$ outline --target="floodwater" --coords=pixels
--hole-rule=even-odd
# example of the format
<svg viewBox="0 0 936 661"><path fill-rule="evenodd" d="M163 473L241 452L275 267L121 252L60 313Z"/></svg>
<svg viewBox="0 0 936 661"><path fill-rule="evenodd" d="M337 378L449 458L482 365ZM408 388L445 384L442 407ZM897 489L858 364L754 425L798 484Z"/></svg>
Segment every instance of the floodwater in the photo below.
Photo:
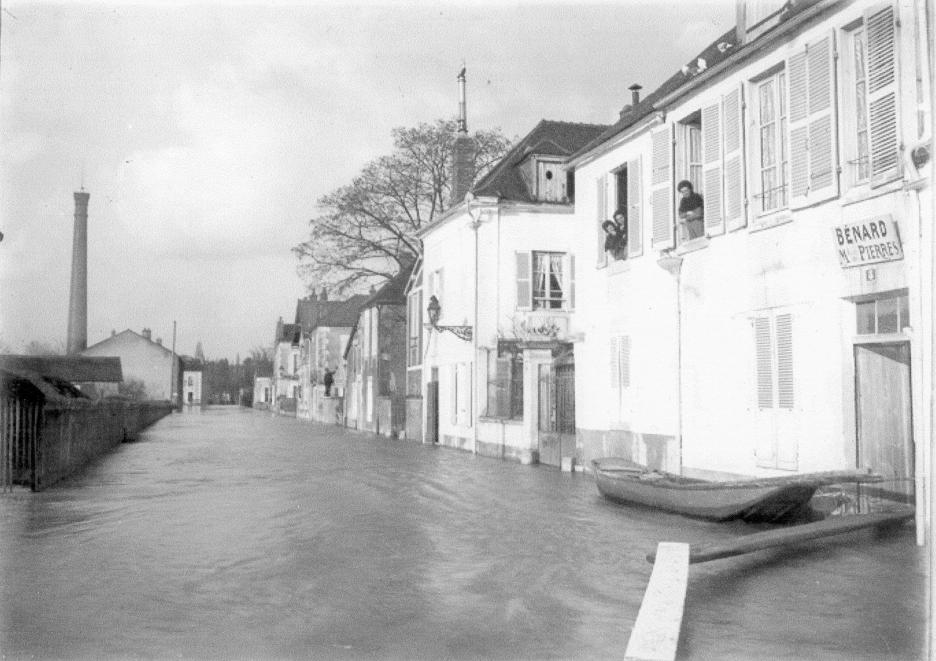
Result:
<svg viewBox="0 0 936 661"><path fill-rule="evenodd" d="M589 476L527 466L231 407L174 414L71 479L37 495L22 490L0 498L0 656L9 659L621 659L652 568L644 556L660 541L716 541L754 530L744 524L714 524L604 502ZM865 531L799 546L795 551L768 551L691 567L679 659L923 659L926 560L907 527L885 535Z"/></svg>

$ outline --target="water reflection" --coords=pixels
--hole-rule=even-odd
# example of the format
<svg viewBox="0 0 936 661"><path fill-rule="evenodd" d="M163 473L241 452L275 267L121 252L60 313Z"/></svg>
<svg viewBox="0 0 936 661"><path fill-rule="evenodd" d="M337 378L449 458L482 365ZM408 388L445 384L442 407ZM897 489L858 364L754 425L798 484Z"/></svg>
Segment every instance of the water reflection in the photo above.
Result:
<svg viewBox="0 0 936 661"><path fill-rule="evenodd" d="M646 510L619 507L600 499L590 478L354 433L251 411L217 408L168 418L76 478L42 494L19 493L0 499L2 578L0 648L8 658L426 658L621 658L651 569L643 557L659 541L712 541L737 535L744 525L711 524ZM768 552L691 568L682 651L684 658L780 658L880 659L921 657L923 633L923 557L906 533L879 540L866 531L791 553Z"/></svg>

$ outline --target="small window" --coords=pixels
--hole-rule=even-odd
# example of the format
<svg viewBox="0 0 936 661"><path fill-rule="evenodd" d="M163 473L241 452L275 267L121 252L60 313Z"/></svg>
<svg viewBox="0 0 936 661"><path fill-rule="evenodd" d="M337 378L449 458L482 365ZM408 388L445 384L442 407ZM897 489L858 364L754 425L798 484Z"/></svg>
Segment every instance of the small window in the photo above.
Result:
<svg viewBox="0 0 936 661"><path fill-rule="evenodd" d="M764 214L788 207L789 175L787 140L786 77L783 69L756 84L756 97L757 107L755 116L757 128L757 151L756 209L759 214Z"/></svg>
<svg viewBox="0 0 936 661"><path fill-rule="evenodd" d="M867 335L900 333L902 329L910 326L908 295L905 293L883 298L856 303L856 331L858 335Z"/></svg>
<svg viewBox="0 0 936 661"><path fill-rule="evenodd" d="M566 300L564 294L565 287L563 269L564 254L551 252L533 252L533 309L562 309Z"/></svg>

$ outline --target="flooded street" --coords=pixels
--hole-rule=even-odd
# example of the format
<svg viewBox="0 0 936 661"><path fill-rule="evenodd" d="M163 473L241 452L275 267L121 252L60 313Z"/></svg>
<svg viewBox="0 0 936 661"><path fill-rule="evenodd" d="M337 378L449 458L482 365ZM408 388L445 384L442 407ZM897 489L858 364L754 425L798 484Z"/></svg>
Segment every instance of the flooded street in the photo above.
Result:
<svg viewBox="0 0 936 661"><path fill-rule="evenodd" d="M600 498L590 476L516 464L231 407L171 415L73 479L36 495L23 491L0 497L0 649L4 658L472 659L621 658L652 568L643 557L660 541L714 541L752 530L741 524L715 524L610 504ZM885 537L868 531L803 545L793 552L768 551L691 567L680 659L914 659L923 658L925 570L923 551L914 546L911 526Z"/></svg>

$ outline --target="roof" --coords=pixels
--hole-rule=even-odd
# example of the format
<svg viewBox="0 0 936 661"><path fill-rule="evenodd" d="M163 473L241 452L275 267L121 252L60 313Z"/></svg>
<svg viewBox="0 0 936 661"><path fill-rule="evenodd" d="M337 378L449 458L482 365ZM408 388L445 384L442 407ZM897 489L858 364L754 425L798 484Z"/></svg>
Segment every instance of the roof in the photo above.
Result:
<svg viewBox="0 0 936 661"><path fill-rule="evenodd" d="M86 348L84 351L114 342L116 339L128 334L136 340L148 343L160 348L167 353L172 353L172 351L159 342L148 339L142 335L130 329L127 329L119 333L114 334L109 337Z"/></svg>
<svg viewBox="0 0 936 661"><path fill-rule="evenodd" d="M34 396L29 391L31 385L46 401L59 401L69 399L88 399L86 395L69 382L55 377L40 374L31 370L0 366L0 391L13 394L15 396L31 398Z"/></svg>
<svg viewBox="0 0 936 661"><path fill-rule="evenodd" d="M363 302L360 309L368 308L380 305L406 304L406 287L413 269L413 264L401 269L397 274Z"/></svg>
<svg viewBox="0 0 936 661"><path fill-rule="evenodd" d="M123 381L120 357L91 357L76 355L63 356L57 355L36 356L28 355L9 355L0 355L0 368L35 373L44 377L70 382L119 382Z"/></svg>
<svg viewBox="0 0 936 661"><path fill-rule="evenodd" d="M548 120L542 120L522 139L479 181L472 188L472 193L475 197L486 196L515 201L530 202L536 201L517 168L530 154L568 158L608 129L608 125L587 124Z"/></svg>
<svg viewBox="0 0 936 661"><path fill-rule="evenodd" d="M285 342L292 342L290 343L298 342L301 330L301 326L298 324L283 324L278 330L278 335L276 338L276 343Z"/></svg>
<svg viewBox="0 0 936 661"><path fill-rule="evenodd" d="M361 294L354 295L343 301L317 300L314 295L308 298L300 299L297 304L296 323L300 328L308 331L318 327L349 327L354 325L362 305L369 296Z"/></svg>

